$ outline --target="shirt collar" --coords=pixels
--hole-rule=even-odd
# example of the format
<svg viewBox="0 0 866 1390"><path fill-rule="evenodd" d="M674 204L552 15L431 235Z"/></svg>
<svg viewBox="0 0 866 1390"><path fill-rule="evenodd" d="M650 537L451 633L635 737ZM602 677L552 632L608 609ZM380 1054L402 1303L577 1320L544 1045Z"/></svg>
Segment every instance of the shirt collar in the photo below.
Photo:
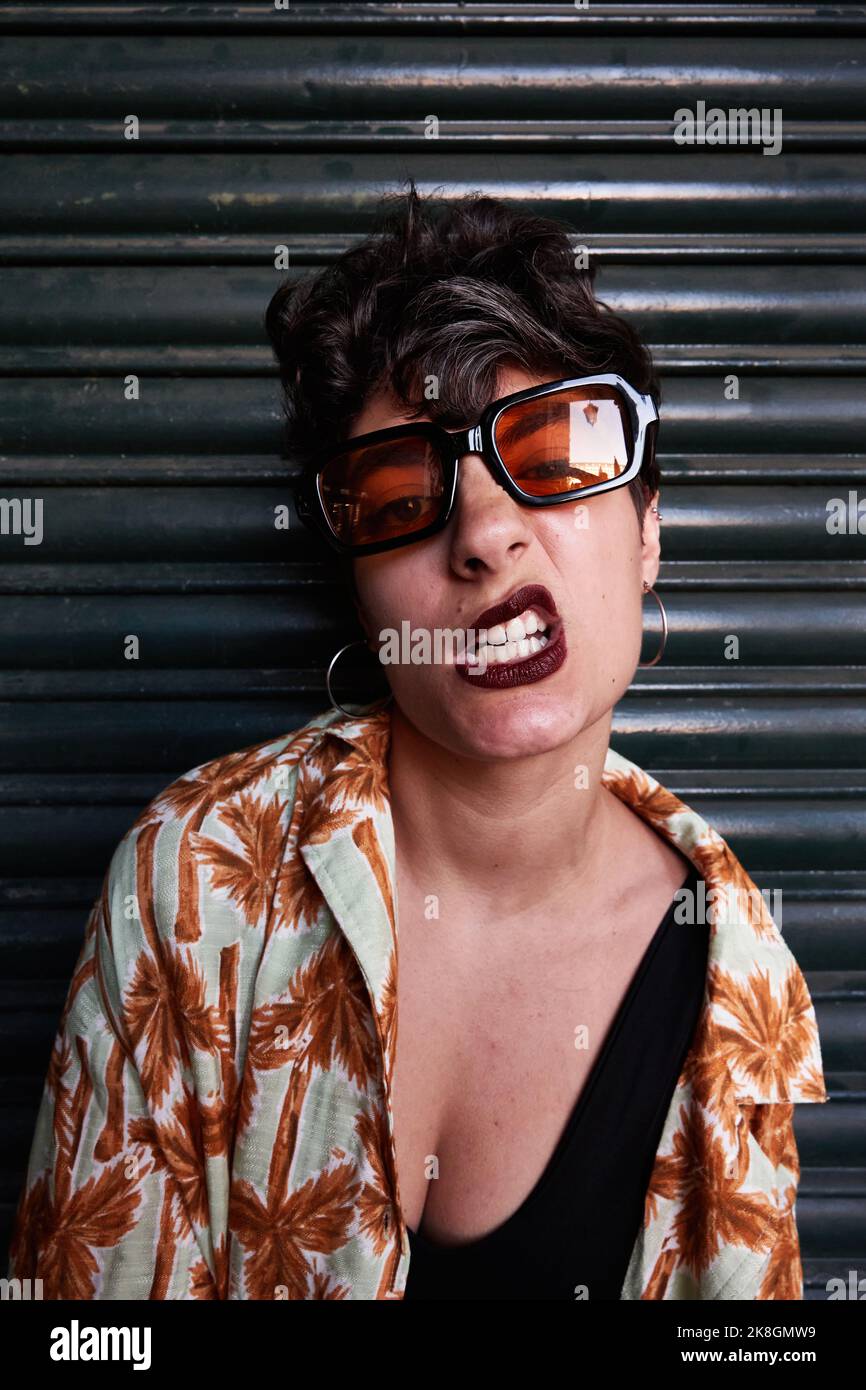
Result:
<svg viewBox="0 0 866 1390"><path fill-rule="evenodd" d="M803 975L757 888L723 838L695 811L642 769L609 746L602 775L604 784L695 866L703 880L710 923L705 1006L691 1052L693 1073L709 1091L732 1088L735 1103L818 1102L827 1100L815 1011ZM316 721L322 732L301 759L300 782L306 803L296 846L355 953L371 994L386 1047L395 1045L391 1027L396 982L395 847L387 771L392 711L386 709L349 716L330 710Z"/></svg>

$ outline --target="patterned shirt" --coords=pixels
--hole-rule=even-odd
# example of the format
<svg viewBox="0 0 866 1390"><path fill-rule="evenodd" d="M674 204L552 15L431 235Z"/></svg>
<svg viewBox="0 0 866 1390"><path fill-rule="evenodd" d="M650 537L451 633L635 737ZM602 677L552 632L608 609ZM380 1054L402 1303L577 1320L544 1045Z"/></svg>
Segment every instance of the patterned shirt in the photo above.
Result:
<svg viewBox="0 0 866 1390"><path fill-rule="evenodd" d="M173 782L145 808L115 850L87 926L52 1053L15 1226L9 1275L42 1280L45 1299L400 1299L411 1255L399 1195L391 1101L397 1030L397 961L395 841L389 794L390 711L346 715L330 709L293 733L205 763ZM802 1272L794 1208L800 1166L792 1126L794 1103L827 1101L814 1008L802 973L756 887L728 846L703 818L631 761L608 748L602 783L697 867L705 883L710 937L703 1011L667 1112L621 1299L802 1299Z"/></svg>

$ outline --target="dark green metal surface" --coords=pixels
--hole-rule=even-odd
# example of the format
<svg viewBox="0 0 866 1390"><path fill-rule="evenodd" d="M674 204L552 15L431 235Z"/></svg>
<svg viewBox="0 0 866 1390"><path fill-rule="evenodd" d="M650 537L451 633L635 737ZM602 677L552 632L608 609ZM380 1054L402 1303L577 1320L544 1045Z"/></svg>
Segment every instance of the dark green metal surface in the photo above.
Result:
<svg viewBox="0 0 866 1390"><path fill-rule="evenodd" d="M345 635L335 615L335 592L296 518L288 532L274 530L274 509L289 502L277 386L262 323L265 305L285 272L273 268L275 247L288 247L292 275L308 274L368 231L379 195L412 174L421 190L454 196L478 188L570 221L600 267L597 292L645 333L662 371L662 593L672 629L662 664L640 672L616 713L613 743L707 815L763 889L783 889L783 931L806 972L816 1004L833 1104L797 1112L802 1172L798 1212L809 1298L823 1298L825 1280L866 1260L866 533L828 534L828 499L866 496L866 6L860 5L503 5L248 5L242 4L4 5L0 19L0 498L42 498L45 537L38 547L0 534L0 1110L0 1244L20 1187L48 1053L89 907L116 842L151 795L198 762L291 730L328 704L321 674ZM701 101L782 109L783 151L674 145L673 112ZM647 603L645 658L655 650L659 617ZM140 635L141 660L124 662L122 637ZM141 138L123 140L122 121L137 114ZM124 401L124 377L139 377L140 400ZM740 660L724 659L726 634L739 635ZM427 115L440 117L440 139L424 139ZM739 400L724 398L727 375L739 377Z"/></svg>

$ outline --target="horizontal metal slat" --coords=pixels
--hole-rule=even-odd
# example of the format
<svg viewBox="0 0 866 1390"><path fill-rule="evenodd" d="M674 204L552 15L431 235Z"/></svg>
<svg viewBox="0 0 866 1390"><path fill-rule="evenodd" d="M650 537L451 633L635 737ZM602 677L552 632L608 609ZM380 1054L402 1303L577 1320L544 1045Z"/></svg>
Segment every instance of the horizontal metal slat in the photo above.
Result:
<svg viewBox="0 0 866 1390"><path fill-rule="evenodd" d="M42 533L38 544L27 544L23 530L27 500L33 498L32 489L3 487L3 499L21 501L22 534L0 538L0 554L7 565L16 560L28 567L30 563L47 564L117 560L116 577L122 585L124 571L134 574L142 562L152 567L164 561L179 561L190 567L195 560L226 563L232 561L263 563L296 560L295 550L314 554L307 532L296 515L288 479L282 487L266 489L224 488L174 488L169 492L154 488L65 488L41 492ZM820 494L815 492L814 508L824 510ZM277 520L286 517L289 529L277 529Z"/></svg>
<svg viewBox="0 0 866 1390"><path fill-rule="evenodd" d="M25 33L59 32L72 34L102 32L110 22L111 32L130 34L320 34L390 34L485 33L495 29L521 35L535 31L556 34L596 32L626 35L640 33L753 35L757 33L813 35L858 35L866 31L866 18L860 5L762 4L741 0L729 4L645 3L596 3L583 10L551 3L421 3L410 5L355 3L305 3L278 11L255 0L192 7L185 5L144 7L136 0L105 0L90 7L56 0L49 10L35 0L28 3L9 3L0 14L0 32Z"/></svg>
<svg viewBox="0 0 866 1390"><path fill-rule="evenodd" d="M232 377L185 380L141 378L139 400L125 400L123 380L102 378L20 380L0 379L0 428L4 455L47 450L59 446L65 452L73 440L77 453L121 454L136 452L221 454L226 451L279 453L281 440L281 418L277 380L246 381Z"/></svg>
<svg viewBox="0 0 866 1390"><path fill-rule="evenodd" d="M241 234L261 237L261 263L274 264L274 249L291 233L325 227L339 233L372 230L381 192L394 182L393 157L370 152L338 156L297 154L151 154L129 151L116 154L0 156L0 217L5 237L87 234L111 237L186 234L194 227L199 238ZM866 154L848 153L842 161L829 161L820 154L786 154L764 157L757 150L727 149L722 156L699 148L673 146L672 151L606 155L603 181L591 153L512 154L497 196L570 220L586 232L639 232L643 238L665 232L752 233L862 233L866 208ZM420 193L446 189L452 198L489 183L489 160L482 154L445 151L429 140L430 149L413 157L413 173Z"/></svg>
<svg viewBox="0 0 866 1390"><path fill-rule="evenodd" d="M796 1206L796 1219L801 1245L801 1252L814 1258L831 1257L835 1261L860 1258L866 1250L866 1204L861 1195L856 1194L846 1198L837 1197L827 1200L814 1200L808 1197L798 1198Z"/></svg>
<svg viewBox="0 0 866 1390"><path fill-rule="evenodd" d="M70 979L81 950L87 911L79 909L48 909L43 907L29 911L0 911L0 968L3 980L43 980L48 970L61 979Z"/></svg>
<svg viewBox="0 0 866 1390"><path fill-rule="evenodd" d="M0 914L26 913L33 910L45 911L69 911L75 913L83 931L84 916L100 893L103 879L102 874L88 877L41 877L0 879ZM2 1093L3 1080L0 1076L0 1093Z"/></svg>
<svg viewBox="0 0 866 1390"><path fill-rule="evenodd" d="M705 766L728 776L728 769L736 769L748 779L748 768L788 768L789 785L801 775L806 781L806 769L816 769L816 780L826 776L828 792L832 787L833 769L866 768L866 710L861 696L847 701L830 695L818 698L748 697L651 696L627 694L615 709L612 732L618 747L642 767L648 758L669 771Z"/></svg>
<svg viewBox="0 0 866 1390"><path fill-rule="evenodd" d="M637 693L652 691L659 693L666 691L684 695L716 692L723 695L741 694L745 695L774 694L781 690L793 695L858 692L863 690L866 668L854 666L836 669L805 664L788 667L748 666L732 663L726 668L717 665L695 666L680 666L663 662L657 667L636 669L630 689Z"/></svg>
<svg viewBox="0 0 866 1390"><path fill-rule="evenodd" d="M521 116L529 120L583 117L670 119L678 107L697 104L741 107L768 106L768 93L789 119L847 119L866 108L866 62L845 37L813 36L806 45L797 37L754 35L747 48L734 37L639 36L625 41L592 34L576 14L574 24L551 45L548 32L514 37L495 33L449 37L392 35L378 42L354 42L344 33L276 45L271 36L173 37L169 62L162 38L131 35L107 51L104 39L42 34L37 42L12 35L6 37L0 88L0 116L103 118L116 115L119 99L142 119L268 120L277 109L283 117L422 121L430 109L443 118L496 119L501 112L504 81L519 91Z"/></svg>
<svg viewBox="0 0 866 1390"><path fill-rule="evenodd" d="M326 149L330 154L375 151L407 157L429 149L429 123L413 113L401 120L389 119L350 120L198 119L190 117L165 121L155 117L139 121L138 138L150 153L233 152L309 153ZM609 119L535 120L438 118L437 139L455 153L483 151L507 158L517 152L570 150L603 158L610 153L679 149L674 138L678 123L669 115L663 119ZM70 118L0 119L0 150L34 153L55 153L59 150L82 153L116 153L119 140L117 118ZM788 154L820 151L827 156L866 149L866 122L846 119L784 120L780 144ZM754 127L745 126L746 144L772 143L772 114L767 115L767 136L761 136L760 115L754 114Z"/></svg>
<svg viewBox="0 0 866 1390"><path fill-rule="evenodd" d="M303 692L254 700L241 698L209 699L205 694L200 701L155 702L114 698L105 704L81 703L9 706L0 711L0 765L26 767L30 770L61 766L68 771L171 769L187 770L217 756L291 733L330 705L324 690L316 695ZM16 752L16 733L20 744Z"/></svg>
<svg viewBox="0 0 866 1390"><path fill-rule="evenodd" d="M862 1253L854 1263L852 1283L852 1261L850 1256L841 1255L824 1259L811 1259L805 1251L803 1258L803 1279L804 1283L803 1302L826 1302L832 1290L839 1297L838 1291L842 1290L841 1297L846 1298L856 1296L864 1257ZM850 1292L853 1287L854 1295Z"/></svg>
<svg viewBox="0 0 866 1390"><path fill-rule="evenodd" d="M362 238L360 233L327 233L310 229L288 232L281 229L265 240L265 252L261 235L227 232L205 236L188 230L105 232L42 230L35 227L27 234L0 234L0 259L4 265L184 265L253 266L272 265L274 244L286 246L293 266L319 266ZM788 233L782 231L741 233L738 229L652 232L644 230L593 231L588 243L593 257L599 264L669 264L676 267L733 263L861 265L866 255L866 236L858 232L823 231L819 222L814 228ZM522 203L533 200L535 190L526 190L523 198L513 194ZM566 201L560 216L572 221Z"/></svg>
<svg viewBox="0 0 866 1390"><path fill-rule="evenodd" d="M866 1132L866 1094L861 1093L853 1098L846 1098L843 1092L834 1089L833 1077L829 1074L826 1079L830 1098L827 1103L796 1105L794 1113L795 1133L801 1167L815 1171L812 1184L816 1181L818 1171L823 1168L861 1168L866 1166L864 1151L864 1136Z"/></svg>

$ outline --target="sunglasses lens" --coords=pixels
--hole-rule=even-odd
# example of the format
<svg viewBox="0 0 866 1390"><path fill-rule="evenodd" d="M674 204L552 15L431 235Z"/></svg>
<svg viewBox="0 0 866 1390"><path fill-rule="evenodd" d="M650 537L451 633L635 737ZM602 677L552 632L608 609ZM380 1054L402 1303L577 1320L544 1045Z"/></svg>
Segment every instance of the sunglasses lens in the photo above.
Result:
<svg viewBox="0 0 866 1390"><path fill-rule="evenodd" d="M319 475L320 493L329 524L337 539L346 544L359 545L382 542L422 530L436 520L442 503L444 480L442 462L434 445L424 436L406 436L338 454L325 464Z"/></svg>
<svg viewBox="0 0 866 1390"><path fill-rule="evenodd" d="M626 470L632 457L633 442L630 418L625 402L615 386L598 385L567 388L510 405L498 416L493 433L498 452L515 484L527 495L541 497L570 492L617 477Z"/></svg>

